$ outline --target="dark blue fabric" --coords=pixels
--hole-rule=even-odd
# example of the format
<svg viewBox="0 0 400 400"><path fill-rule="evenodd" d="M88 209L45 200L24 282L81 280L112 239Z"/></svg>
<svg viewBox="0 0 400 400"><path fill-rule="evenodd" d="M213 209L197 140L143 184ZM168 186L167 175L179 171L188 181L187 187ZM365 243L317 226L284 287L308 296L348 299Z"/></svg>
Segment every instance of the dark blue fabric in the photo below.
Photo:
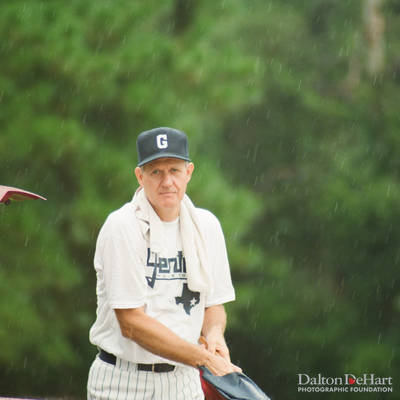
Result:
<svg viewBox="0 0 400 400"><path fill-rule="evenodd" d="M214 376L205 366L200 367L203 379L214 386L218 391L222 395L228 400L270 400L267 396L249 377L242 373L232 373L222 376Z"/></svg>
<svg viewBox="0 0 400 400"><path fill-rule="evenodd" d="M141 166L149 162L159 158L171 157L190 161L187 135L183 132L172 128L164 127L160 127L147 131L143 132L137 137L138 166Z"/></svg>

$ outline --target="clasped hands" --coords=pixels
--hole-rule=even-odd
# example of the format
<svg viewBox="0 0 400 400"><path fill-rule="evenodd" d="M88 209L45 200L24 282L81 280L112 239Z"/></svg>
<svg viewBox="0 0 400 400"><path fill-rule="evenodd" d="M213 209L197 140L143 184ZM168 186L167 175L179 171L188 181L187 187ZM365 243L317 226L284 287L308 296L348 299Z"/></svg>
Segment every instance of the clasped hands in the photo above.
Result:
<svg viewBox="0 0 400 400"><path fill-rule="evenodd" d="M207 334L207 336L200 336L199 341L200 346L204 348L209 352L211 356L206 366L212 374L219 376L234 372L242 372L241 368L231 363L229 351L222 333L215 331Z"/></svg>

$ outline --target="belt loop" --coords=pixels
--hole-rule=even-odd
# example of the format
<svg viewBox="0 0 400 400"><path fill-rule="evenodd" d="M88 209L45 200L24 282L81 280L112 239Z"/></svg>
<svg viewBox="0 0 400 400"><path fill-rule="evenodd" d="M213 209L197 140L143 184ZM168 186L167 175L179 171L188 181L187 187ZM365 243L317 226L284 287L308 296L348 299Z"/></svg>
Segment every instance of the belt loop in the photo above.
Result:
<svg viewBox="0 0 400 400"><path fill-rule="evenodd" d="M152 372L154 373L155 368L155 364L152 364Z"/></svg>

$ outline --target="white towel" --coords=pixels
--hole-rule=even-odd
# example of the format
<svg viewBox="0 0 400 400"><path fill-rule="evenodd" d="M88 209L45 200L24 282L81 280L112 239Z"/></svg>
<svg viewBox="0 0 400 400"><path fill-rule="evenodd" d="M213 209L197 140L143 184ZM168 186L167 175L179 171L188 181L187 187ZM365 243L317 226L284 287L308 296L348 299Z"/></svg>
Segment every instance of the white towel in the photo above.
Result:
<svg viewBox="0 0 400 400"><path fill-rule="evenodd" d="M211 275L205 245L204 235L201 229L195 207L187 195L185 194L181 203L180 214L180 229L182 241L183 252L186 262L188 286L191 291L208 292L211 287ZM148 224L150 246L151 250L161 257L165 256L164 226L161 220L149 202L142 188L139 188L136 192L132 201L139 218Z"/></svg>

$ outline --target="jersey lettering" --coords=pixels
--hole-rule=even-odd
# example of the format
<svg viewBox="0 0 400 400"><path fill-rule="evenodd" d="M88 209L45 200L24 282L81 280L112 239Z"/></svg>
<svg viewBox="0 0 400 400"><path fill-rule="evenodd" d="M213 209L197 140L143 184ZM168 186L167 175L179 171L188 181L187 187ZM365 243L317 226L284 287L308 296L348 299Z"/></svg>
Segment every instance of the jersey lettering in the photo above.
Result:
<svg viewBox="0 0 400 400"><path fill-rule="evenodd" d="M183 255L182 251L178 251L176 258L169 258L159 257L148 248L147 251L147 259L146 266L153 268L151 276L146 275L146 279L149 287L153 288L156 280L175 280L177 279L182 280L186 280L186 261Z"/></svg>
<svg viewBox="0 0 400 400"><path fill-rule="evenodd" d="M156 280L187 280L186 271L186 261L182 251L178 251L177 256L168 258L160 257L148 248L147 251L147 259L146 266L152 269L151 275L146 274L147 283L150 288L154 288ZM187 283L183 283L181 296L175 296L175 302L178 307L181 303L184 311L188 315L190 315L191 309L200 303L200 292L195 292L190 290Z"/></svg>

